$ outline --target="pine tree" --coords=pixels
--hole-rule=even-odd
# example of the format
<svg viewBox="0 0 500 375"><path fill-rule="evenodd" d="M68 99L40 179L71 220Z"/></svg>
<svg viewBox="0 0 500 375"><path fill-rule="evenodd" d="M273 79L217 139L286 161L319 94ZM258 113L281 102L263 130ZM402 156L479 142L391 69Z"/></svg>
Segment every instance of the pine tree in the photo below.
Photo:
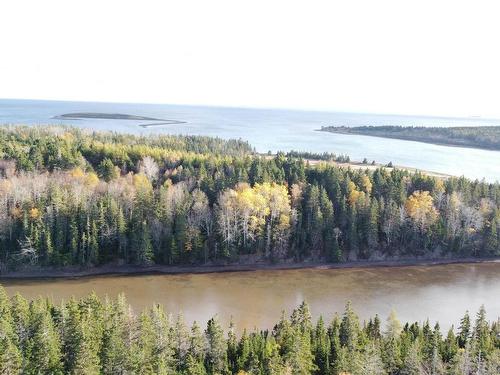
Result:
<svg viewBox="0 0 500 375"><path fill-rule="evenodd" d="M28 342L26 351L28 354L26 361L27 365L24 371L27 374L63 374L61 346L60 339L47 308L45 300L38 300L30 305L30 338Z"/></svg>
<svg viewBox="0 0 500 375"><path fill-rule="evenodd" d="M170 329L170 322L162 306L157 304L150 311L151 320L153 325L153 331L155 334L154 342L155 346L153 350L154 355L153 362L153 367L156 373L162 373L169 374L174 372L177 364L175 360L174 355L172 335L169 333Z"/></svg>
<svg viewBox="0 0 500 375"><path fill-rule="evenodd" d="M488 323L486 319L486 312L483 304L479 310L477 314L474 329L473 335L475 343L476 356L478 359L478 361L482 360L492 351L491 344L491 338Z"/></svg>
<svg viewBox="0 0 500 375"><path fill-rule="evenodd" d="M465 348L465 347L469 340L471 335L471 327L470 318L468 312L466 312L464 316L461 320L459 329L458 338L458 343L460 348Z"/></svg>
<svg viewBox="0 0 500 375"><path fill-rule="evenodd" d="M189 349L189 333L184 321L183 315L179 314L176 321L174 326L171 331L172 333L172 337L175 361L177 362L177 371L182 372L185 364Z"/></svg>
<svg viewBox="0 0 500 375"><path fill-rule="evenodd" d="M359 321L358 316L354 313L350 300L346 305L345 309L340 326L339 335L341 345L348 348L348 350L352 351L357 349L359 330L360 332Z"/></svg>
<svg viewBox="0 0 500 375"><path fill-rule="evenodd" d="M71 217L69 227L69 253L70 263L73 264L78 262L79 237L79 232L77 224L75 219Z"/></svg>
<svg viewBox="0 0 500 375"><path fill-rule="evenodd" d="M17 337L16 342L23 357L27 356L26 355L26 349L28 345L29 338L30 332L30 316L29 305L26 299L25 299L17 292L12 299L11 309L12 323L12 327ZM5 317L6 315L0 314Z"/></svg>
<svg viewBox="0 0 500 375"><path fill-rule="evenodd" d="M92 219L91 228L89 233L88 242L88 256L87 261L92 265L97 265L99 262L99 251L98 232L96 222Z"/></svg>
<svg viewBox="0 0 500 375"><path fill-rule="evenodd" d="M418 341L413 341L406 356L404 357L401 370L401 375L420 375L424 373L424 371L422 363L422 359L420 353L420 346Z"/></svg>
<svg viewBox="0 0 500 375"><path fill-rule="evenodd" d="M198 361L190 354L187 356L185 368L186 367L184 374L189 375L206 375L207 373L205 367L203 363Z"/></svg>
<svg viewBox="0 0 500 375"><path fill-rule="evenodd" d="M122 373L127 370L129 357L126 339L128 334L127 329L127 317L128 313L125 299L123 295L120 295L116 303L106 302L103 312L104 319L103 324L103 330L102 347L106 349L100 352L100 358L101 367L104 373ZM71 345L80 345L77 341ZM78 341L83 340L79 336ZM73 329L79 330L78 326ZM76 363L76 360L71 361Z"/></svg>
<svg viewBox="0 0 500 375"><path fill-rule="evenodd" d="M379 340L381 337L381 331L380 329L381 323L380 319L378 315L375 315L374 320L370 319L368 324L367 327L367 333L368 337L372 340Z"/></svg>
<svg viewBox="0 0 500 375"><path fill-rule="evenodd" d="M228 349L227 348L228 363L229 369L231 373L235 373L238 369L238 344L235 332L235 328L232 319L231 320L229 327L227 343Z"/></svg>
<svg viewBox="0 0 500 375"><path fill-rule="evenodd" d="M303 333L299 326L293 326L292 329L288 350L283 356L283 358L287 366L289 366L293 374L298 374L303 375L310 374L317 369L314 363L314 357L311 350L310 333Z"/></svg>
<svg viewBox="0 0 500 375"><path fill-rule="evenodd" d="M337 368L337 362L339 358L339 354L341 349L340 334L340 319L336 313L330 324L328 328L328 335L329 337L331 350L330 351L330 367L334 369Z"/></svg>
<svg viewBox="0 0 500 375"><path fill-rule="evenodd" d="M401 351L398 339L394 337L387 337L383 339L382 358L384 366L388 374L397 374L400 370L402 366Z"/></svg>
<svg viewBox="0 0 500 375"><path fill-rule="evenodd" d="M379 243L379 232L378 228L379 214L379 207L377 199L372 199L369 208L369 213L367 237L368 246L370 249L374 249L378 247Z"/></svg>
<svg viewBox="0 0 500 375"><path fill-rule="evenodd" d="M206 359L205 359L207 371L211 374L223 375L228 373L227 362L227 345L224 339L223 331L217 319L218 318L213 318L208 321L205 333L207 342Z"/></svg>
<svg viewBox="0 0 500 375"><path fill-rule="evenodd" d="M134 246L136 250L137 256L137 263L143 265L147 265L152 263L154 255L153 252L153 247L151 241L150 231L147 223L144 219L138 226L135 236Z"/></svg>
<svg viewBox="0 0 500 375"><path fill-rule="evenodd" d="M458 341L453 331L453 327L451 327L448 332L446 338L444 342L442 353L443 360L448 363L449 362L455 357L458 351Z"/></svg>
<svg viewBox="0 0 500 375"><path fill-rule="evenodd" d="M22 353L19 346L17 337L10 320L7 316L0 314L0 374L12 375L21 373L22 359Z"/></svg>
<svg viewBox="0 0 500 375"><path fill-rule="evenodd" d="M486 251L493 255L498 255L500 251L500 243L498 231L498 227L500 226L500 220L497 216L500 216L498 215L492 219L486 234L485 239L485 244L484 246Z"/></svg>
<svg viewBox="0 0 500 375"><path fill-rule="evenodd" d="M237 358L236 363L235 370L243 370L248 367L247 366L251 351L251 343L246 330L244 330L238 346Z"/></svg>
<svg viewBox="0 0 500 375"><path fill-rule="evenodd" d="M264 354L264 362L263 366L265 374L274 375L290 374L290 369L286 367L281 356L279 352L279 345L275 342L274 336L266 339L265 343Z"/></svg>
<svg viewBox="0 0 500 375"><path fill-rule="evenodd" d="M186 373L190 375L202 375L206 374L206 370L204 365L205 355L205 342L200 328L198 324L194 322L191 329L190 342L189 349L186 361Z"/></svg>
<svg viewBox="0 0 500 375"><path fill-rule="evenodd" d="M108 182L118 177L119 175L119 171L118 169L109 158L104 158L98 166L98 171L101 178Z"/></svg>
<svg viewBox="0 0 500 375"><path fill-rule="evenodd" d="M66 353L65 360L65 371L70 373L87 374L93 374L98 373L100 366L99 349L93 340L96 328L93 323L80 308L77 301L71 299L66 305L63 311L63 315L65 322L65 329L63 337L63 352Z"/></svg>
<svg viewBox="0 0 500 375"><path fill-rule="evenodd" d="M317 368L317 374L325 375L330 373L330 342L327 331L324 324L323 318L320 316L317 323L316 327L314 331L314 335L313 344L314 342L313 352L315 360L315 364Z"/></svg>
<svg viewBox="0 0 500 375"><path fill-rule="evenodd" d="M354 355L353 366L353 373L357 374L376 375L385 373L384 364L381 358L380 351L376 344L372 343L368 343L365 348L363 352L358 355Z"/></svg>
<svg viewBox="0 0 500 375"><path fill-rule="evenodd" d="M155 372L154 363L155 334L153 325L150 316L147 312L143 312L138 319L138 332L136 340L133 340L130 352L131 355L128 361L130 371L135 374L159 374Z"/></svg>
<svg viewBox="0 0 500 375"><path fill-rule="evenodd" d="M117 254L121 259L128 260L127 245L127 240L126 236L127 226L122 207L118 207L117 212L116 222L116 226L118 241L118 245Z"/></svg>

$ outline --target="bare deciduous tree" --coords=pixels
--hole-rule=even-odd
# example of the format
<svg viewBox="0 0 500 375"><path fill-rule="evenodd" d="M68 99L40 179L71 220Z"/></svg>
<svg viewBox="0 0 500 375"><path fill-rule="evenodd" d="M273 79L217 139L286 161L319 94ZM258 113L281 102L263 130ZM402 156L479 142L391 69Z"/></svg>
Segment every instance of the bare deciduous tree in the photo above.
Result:
<svg viewBox="0 0 500 375"><path fill-rule="evenodd" d="M139 164L139 173L143 173L147 176L150 181L156 181L158 177L159 171L159 167L155 160L151 157L147 156L143 158Z"/></svg>

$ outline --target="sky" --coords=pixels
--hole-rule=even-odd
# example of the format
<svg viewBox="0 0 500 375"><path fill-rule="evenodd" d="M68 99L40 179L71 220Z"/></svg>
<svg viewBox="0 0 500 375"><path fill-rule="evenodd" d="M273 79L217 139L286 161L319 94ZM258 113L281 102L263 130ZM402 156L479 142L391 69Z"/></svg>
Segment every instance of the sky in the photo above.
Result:
<svg viewBox="0 0 500 375"><path fill-rule="evenodd" d="M0 5L0 98L16 98L241 106L428 115L500 117L500 1L359 0L355 1L234 0L130 1L98 0L1 0Z"/></svg>

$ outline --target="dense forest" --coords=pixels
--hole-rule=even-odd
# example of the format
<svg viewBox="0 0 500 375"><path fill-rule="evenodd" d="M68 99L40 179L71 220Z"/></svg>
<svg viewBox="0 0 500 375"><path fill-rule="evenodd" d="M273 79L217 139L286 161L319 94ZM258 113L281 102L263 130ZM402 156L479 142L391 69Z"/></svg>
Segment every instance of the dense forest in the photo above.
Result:
<svg viewBox="0 0 500 375"><path fill-rule="evenodd" d="M348 134L357 134L381 137L392 138L447 145L462 146L496 150L500 150L500 126L455 127L414 127L392 126L358 126L354 127L336 126L323 126L320 131Z"/></svg>
<svg viewBox="0 0 500 375"><path fill-rule="evenodd" d="M396 169L356 170L338 167L327 161L312 166L298 154L257 155L245 141L192 136L135 136L124 134L94 132L68 127L0 127L0 270L45 266L57 267L75 265L89 267L106 264L215 264L296 261L338 262L358 260L455 257L484 257L500 255L500 185L458 178L443 179Z"/></svg>
<svg viewBox="0 0 500 375"><path fill-rule="evenodd" d="M238 337L232 324L226 332L215 317L208 321L204 330L196 322L189 328L180 315L175 319L166 313L160 305L156 305L138 315L134 314L122 294L115 300L101 300L94 294L80 300L71 299L59 305L42 298L29 302L18 294L10 299L0 285L0 374L179 374L192 375L215 374L273 374L277 375L338 374L366 375L370 374L487 374L496 375L500 373L500 321L488 322L484 308L480 309L474 318L465 313L457 329L451 328L444 336L438 323L400 323L393 311L384 324L378 316L362 323L348 302L343 314L327 320L321 317L314 323L308 305L303 303L288 317L284 314L271 331L263 330L244 331Z"/></svg>

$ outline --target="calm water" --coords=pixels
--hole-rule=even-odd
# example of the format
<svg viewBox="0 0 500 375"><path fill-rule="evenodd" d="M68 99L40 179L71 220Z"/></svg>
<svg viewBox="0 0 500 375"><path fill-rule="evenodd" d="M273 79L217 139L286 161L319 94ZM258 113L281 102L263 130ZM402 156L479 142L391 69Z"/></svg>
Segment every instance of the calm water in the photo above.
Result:
<svg viewBox="0 0 500 375"><path fill-rule="evenodd" d="M490 120L473 118L465 119L338 113L279 110L249 109L168 105L72 102L19 100L0 100L0 124L10 123L41 124L67 124L86 128L121 131L138 134L158 133L187 134L196 134L248 140L259 152L296 150L318 152L330 152L349 155L353 161L365 158L383 163L391 161L395 164L471 178L485 179L492 182L500 180L500 152L456 147L450 147L407 141L377 138L365 136L326 133L314 131L324 125L342 125L346 126L369 125L459 126L500 125L500 120ZM180 125L169 125L146 129L139 126L141 122L126 120L100 120L96 119L74 120L54 120L53 116L72 112L99 112L128 114L183 121L188 123Z"/></svg>
<svg viewBox="0 0 500 375"><path fill-rule="evenodd" d="M328 317L336 311L341 312L347 300L351 300L355 308L363 319L379 314L385 318L394 307L402 321L422 321L428 318L440 321L442 329L446 329L452 324L457 325L465 310L475 313L481 304L485 304L489 318L493 320L500 316L500 263L484 263L480 264L468 264L362 269L340 269L334 270L318 269L242 272L211 274L98 277L75 279L0 281L11 295L18 291L27 297L50 296L56 301L74 296L80 297L94 291L101 296L116 297L117 293L125 292L131 305L137 311L156 303L162 303L170 313L175 314L182 311L187 321L205 322L217 313L224 324L228 326L231 315L239 328L270 327L278 320L283 309L289 312L305 299L310 305L315 318L320 313Z"/></svg>

